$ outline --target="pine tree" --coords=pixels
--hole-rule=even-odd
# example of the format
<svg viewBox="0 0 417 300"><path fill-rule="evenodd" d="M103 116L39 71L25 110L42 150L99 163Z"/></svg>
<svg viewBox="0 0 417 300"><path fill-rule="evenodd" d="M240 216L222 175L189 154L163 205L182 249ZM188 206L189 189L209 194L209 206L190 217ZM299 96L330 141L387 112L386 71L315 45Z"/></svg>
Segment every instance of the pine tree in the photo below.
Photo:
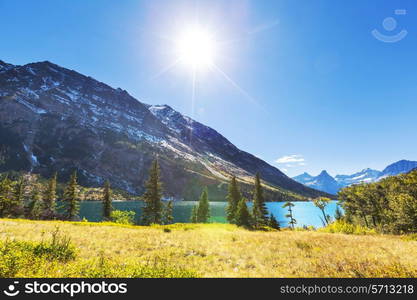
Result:
<svg viewBox="0 0 417 300"><path fill-rule="evenodd" d="M79 200L78 193L77 178L77 174L75 170L74 172L71 176L68 184L65 190L64 195L64 201L66 202L66 206L65 217L69 220L73 220L78 216L79 210Z"/></svg>
<svg viewBox="0 0 417 300"><path fill-rule="evenodd" d="M235 217L236 219L237 208L242 196L239 189L236 178L237 177L233 176L230 182L228 189L228 194L226 198L227 198L228 204L226 210L227 219L231 224L236 223Z"/></svg>
<svg viewBox="0 0 417 300"><path fill-rule="evenodd" d="M209 221L210 215L210 207L208 197L208 191L207 187L205 188L204 188L200 197L198 206L197 211L197 223L206 223Z"/></svg>
<svg viewBox="0 0 417 300"><path fill-rule="evenodd" d="M191 213L190 222L193 223L197 223L197 215L198 205L194 205L196 206L193 206Z"/></svg>
<svg viewBox="0 0 417 300"><path fill-rule="evenodd" d="M158 224L162 224L162 215L163 207L161 197L162 199L162 185L160 181L160 171L158 161L154 160L150 169L149 174L149 178L145 185L146 190L142 198L144 202L142 221L143 225Z"/></svg>
<svg viewBox="0 0 417 300"><path fill-rule="evenodd" d="M111 218L111 214L113 209L112 204L112 193L109 181L107 179L104 184L103 197L103 219L106 220L110 220Z"/></svg>
<svg viewBox="0 0 417 300"><path fill-rule="evenodd" d="M251 215L246 204L246 200L247 199L243 198L239 201L237 208L235 220L236 220L236 225L244 227L249 229L250 228L252 227L251 223Z"/></svg>
<svg viewBox="0 0 417 300"><path fill-rule="evenodd" d="M276 229L280 230L280 226L278 221L276 219L272 213L271 212L269 219L269 221L268 226L274 229Z"/></svg>
<svg viewBox="0 0 417 300"><path fill-rule="evenodd" d="M173 222L173 201L171 200L169 201L168 201L165 207L163 214L163 224L165 225L172 224Z"/></svg>
<svg viewBox="0 0 417 300"><path fill-rule="evenodd" d="M28 211L27 213L29 218L34 219L36 219L35 220L40 218L42 213L42 206L43 206L41 193L39 184L35 184L33 188L31 199L31 200L28 207Z"/></svg>
<svg viewBox="0 0 417 300"><path fill-rule="evenodd" d="M45 208L45 215L49 218L54 218L54 217L56 213L56 197L57 177L57 173L55 172L48 182L48 185L46 193L44 202Z"/></svg>
<svg viewBox="0 0 417 300"><path fill-rule="evenodd" d="M13 194L13 204L12 213L14 217L18 217L24 215L24 194L25 182L23 177L22 176L16 184L15 183Z"/></svg>
<svg viewBox="0 0 417 300"><path fill-rule="evenodd" d="M12 183L8 176L6 175L0 183L0 217L8 217L11 215L11 211L13 206Z"/></svg>
<svg viewBox="0 0 417 300"><path fill-rule="evenodd" d="M287 202L281 207L285 208L288 207L288 211L289 213L285 217L289 219L289 223L292 229L294 229L295 225L298 222L293 218L293 214L292 207L294 207L294 204L291 202Z"/></svg>
<svg viewBox="0 0 417 300"><path fill-rule="evenodd" d="M259 173L257 173L255 177L255 186L253 194L253 203L252 214L255 227L259 227L268 224L268 212L266 207L262 189L260 177Z"/></svg>

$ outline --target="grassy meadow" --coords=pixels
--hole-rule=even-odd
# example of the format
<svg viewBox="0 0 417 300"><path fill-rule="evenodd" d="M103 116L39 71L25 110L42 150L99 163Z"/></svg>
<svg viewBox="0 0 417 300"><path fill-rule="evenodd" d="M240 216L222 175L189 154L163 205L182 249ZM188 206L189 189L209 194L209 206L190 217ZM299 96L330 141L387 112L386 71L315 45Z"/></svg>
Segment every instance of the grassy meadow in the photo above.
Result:
<svg viewBox="0 0 417 300"><path fill-rule="evenodd" d="M0 277L417 277L417 240L409 236L382 235L369 233L360 235L333 233L318 231L285 230L279 231L250 231L227 224L179 224L147 227L100 223L52 221L34 221L15 219L0 219Z"/></svg>

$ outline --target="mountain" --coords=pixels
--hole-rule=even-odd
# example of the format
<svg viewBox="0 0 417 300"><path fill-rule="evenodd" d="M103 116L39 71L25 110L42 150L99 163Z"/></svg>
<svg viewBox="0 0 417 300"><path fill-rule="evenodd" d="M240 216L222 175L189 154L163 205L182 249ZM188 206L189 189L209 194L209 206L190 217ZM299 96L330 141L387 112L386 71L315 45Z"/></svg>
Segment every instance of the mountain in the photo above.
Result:
<svg viewBox="0 0 417 300"><path fill-rule="evenodd" d="M223 200L227 190L226 183L232 174L240 179L244 194L249 196L254 174L259 171L266 187L266 198L272 201L291 199L298 200L325 194L307 187L289 178L279 170L254 156L239 149L215 130L179 113L167 105L149 105L142 103L120 88L116 89L96 80L47 61L17 66L0 61L0 172L13 170L20 171L31 171L47 177L58 170L60 181L66 181L73 170L77 170L80 184L87 186L99 186L108 178L113 187L135 194L142 194L151 161L157 157L161 165L165 196L176 199L195 200L204 186L208 186L211 200Z"/></svg>
<svg viewBox="0 0 417 300"><path fill-rule="evenodd" d="M410 172L412 170L417 168L417 161L401 160L386 167L382 172L380 171L368 168L351 175L337 175L333 178L328 173L324 171L318 176L314 177L307 173L304 173L292 178L296 181L313 188L333 194L336 189L336 192L341 188L355 184L376 182L384 178Z"/></svg>
<svg viewBox="0 0 417 300"><path fill-rule="evenodd" d="M356 173L355 173L351 175L339 175L335 176L335 180L339 183L338 184L344 187L354 184L375 182L381 176L381 172L379 171L368 168Z"/></svg>
<svg viewBox="0 0 417 300"><path fill-rule="evenodd" d="M311 175L306 172L302 174L292 178L298 182L305 184L313 180L314 180L314 176Z"/></svg>
<svg viewBox="0 0 417 300"><path fill-rule="evenodd" d="M388 166L383 170L380 176L380 179L390 176L393 176L398 175L403 173L407 173L416 168L417 168L417 161L399 160L401 161L399 161Z"/></svg>
<svg viewBox="0 0 417 300"><path fill-rule="evenodd" d="M293 178L295 180L309 187L326 192L333 195L337 194L337 193L340 188L340 187L337 181L325 171L322 171L319 175L314 177L307 173L304 173L300 175Z"/></svg>

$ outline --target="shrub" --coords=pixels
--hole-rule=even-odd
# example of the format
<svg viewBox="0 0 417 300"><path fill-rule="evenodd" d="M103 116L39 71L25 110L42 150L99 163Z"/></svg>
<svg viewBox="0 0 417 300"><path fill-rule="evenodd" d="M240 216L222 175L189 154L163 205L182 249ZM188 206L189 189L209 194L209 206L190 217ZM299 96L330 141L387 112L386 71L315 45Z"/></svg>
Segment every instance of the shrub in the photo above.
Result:
<svg viewBox="0 0 417 300"><path fill-rule="evenodd" d="M59 229L56 229L52 234L52 239L49 241L36 242L8 240L0 242L0 278L36 276L39 272L55 262L66 262L76 258L76 249L71 243L70 239L67 237L59 234Z"/></svg>
<svg viewBox="0 0 417 300"><path fill-rule="evenodd" d="M112 222L120 224L131 225L135 224L134 223L135 217L135 212L133 211L129 211L113 210L111 214L111 218Z"/></svg>
<svg viewBox="0 0 417 300"><path fill-rule="evenodd" d="M58 226L55 230L56 231L52 232L52 236L51 240L47 242L43 241L33 247L33 254L37 256L43 256L51 260L67 261L73 259L75 259L76 255L76 249L72 244L70 238L64 235L60 234Z"/></svg>
<svg viewBox="0 0 417 300"><path fill-rule="evenodd" d="M335 233L354 234L359 235L363 235L376 234L375 230L371 229L358 225L348 223L344 221L336 221L323 228L318 229L319 232Z"/></svg>

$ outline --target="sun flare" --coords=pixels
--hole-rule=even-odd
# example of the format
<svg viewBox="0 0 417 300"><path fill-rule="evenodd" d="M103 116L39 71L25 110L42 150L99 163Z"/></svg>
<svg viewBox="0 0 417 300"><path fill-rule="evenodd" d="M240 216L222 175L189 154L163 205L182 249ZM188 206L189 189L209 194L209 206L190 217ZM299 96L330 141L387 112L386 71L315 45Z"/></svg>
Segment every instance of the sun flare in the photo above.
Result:
<svg viewBox="0 0 417 300"><path fill-rule="evenodd" d="M214 62L216 51L215 46L215 42L211 34L203 29L197 28L193 28L183 33L180 37L177 42L177 50L180 61L194 70L199 69L206 69L211 66Z"/></svg>

